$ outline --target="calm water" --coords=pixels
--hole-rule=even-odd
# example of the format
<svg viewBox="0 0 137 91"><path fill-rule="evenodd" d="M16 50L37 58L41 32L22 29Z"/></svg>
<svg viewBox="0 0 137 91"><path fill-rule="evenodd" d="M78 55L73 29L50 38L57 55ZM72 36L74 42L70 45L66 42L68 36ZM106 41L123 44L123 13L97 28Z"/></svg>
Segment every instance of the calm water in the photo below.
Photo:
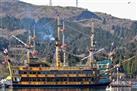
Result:
<svg viewBox="0 0 137 91"><path fill-rule="evenodd" d="M104 88L95 88L97 89L93 88L95 89L87 88L29 88L15 89L8 89L0 88L0 91L106 91L106 89ZM113 88L110 90L108 91L137 91L137 88L132 88L124 87L122 88Z"/></svg>

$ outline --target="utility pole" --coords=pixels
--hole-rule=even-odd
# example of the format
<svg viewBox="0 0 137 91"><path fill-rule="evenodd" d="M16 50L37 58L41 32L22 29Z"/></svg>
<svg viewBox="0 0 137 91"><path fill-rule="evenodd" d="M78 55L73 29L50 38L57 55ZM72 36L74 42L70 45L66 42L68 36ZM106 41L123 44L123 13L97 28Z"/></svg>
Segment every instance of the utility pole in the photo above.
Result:
<svg viewBox="0 0 137 91"><path fill-rule="evenodd" d="M76 7L78 7L78 0L76 0Z"/></svg>
<svg viewBox="0 0 137 91"><path fill-rule="evenodd" d="M49 0L49 6L52 6L52 0Z"/></svg>

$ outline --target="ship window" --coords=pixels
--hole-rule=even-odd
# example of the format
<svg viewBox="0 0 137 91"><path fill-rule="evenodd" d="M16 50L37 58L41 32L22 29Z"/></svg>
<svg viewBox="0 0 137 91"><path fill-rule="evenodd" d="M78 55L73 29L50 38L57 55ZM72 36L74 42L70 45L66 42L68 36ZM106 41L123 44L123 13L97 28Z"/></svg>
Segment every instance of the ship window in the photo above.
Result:
<svg viewBox="0 0 137 91"><path fill-rule="evenodd" d="M37 81L37 79L32 79L33 81Z"/></svg>
<svg viewBox="0 0 137 91"><path fill-rule="evenodd" d="M47 81L47 78L45 78L45 81Z"/></svg>
<svg viewBox="0 0 137 91"><path fill-rule="evenodd" d="M13 74L15 71L16 70L13 70Z"/></svg>
<svg viewBox="0 0 137 91"><path fill-rule="evenodd" d="M72 71L73 72L69 72L72 74L76 73Z"/></svg>
<svg viewBox="0 0 137 91"><path fill-rule="evenodd" d="M32 81L32 78L30 78L29 81Z"/></svg>
<svg viewBox="0 0 137 91"><path fill-rule="evenodd" d="M82 78L77 78L78 81L82 81Z"/></svg>
<svg viewBox="0 0 137 91"><path fill-rule="evenodd" d="M38 81L41 81L41 78L38 78Z"/></svg>
<svg viewBox="0 0 137 91"><path fill-rule="evenodd" d="M37 74L37 72L33 72L33 74Z"/></svg>
<svg viewBox="0 0 137 91"><path fill-rule="evenodd" d="M53 83L55 81L52 77L51 80Z"/></svg>
<svg viewBox="0 0 137 91"><path fill-rule="evenodd" d="M27 72L24 72L24 74L27 74Z"/></svg>
<svg viewBox="0 0 137 91"><path fill-rule="evenodd" d="M36 72L30 72L30 74L36 74Z"/></svg>
<svg viewBox="0 0 137 91"><path fill-rule="evenodd" d="M46 70L44 73L45 74L47 74Z"/></svg>
<svg viewBox="0 0 137 91"><path fill-rule="evenodd" d="M27 81L29 79L25 78L21 78L22 81Z"/></svg>
<svg viewBox="0 0 137 91"><path fill-rule="evenodd" d="M51 78L47 78L47 81L50 82L53 80Z"/></svg>
<svg viewBox="0 0 137 91"><path fill-rule="evenodd" d="M91 81L94 81L96 79L92 78L91 77Z"/></svg>
<svg viewBox="0 0 137 91"><path fill-rule="evenodd" d="M106 68L108 66L104 65L103 64L103 68Z"/></svg>
<svg viewBox="0 0 137 91"><path fill-rule="evenodd" d="M74 78L73 80L74 82L77 81L77 78Z"/></svg>
<svg viewBox="0 0 137 91"><path fill-rule="evenodd" d="M14 78L15 82L17 81L16 78L17 77Z"/></svg>
<svg viewBox="0 0 137 91"><path fill-rule="evenodd" d="M13 80L14 81L16 81L14 77Z"/></svg>
<svg viewBox="0 0 137 91"><path fill-rule="evenodd" d="M66 78L63 78L63 81L66 81Z"/></svg>
<svg viewBox="0 0 137 91"><path fill-rule="evenodd" d="M38 79L37 77L37 81L40 81L39 77Z"/></svg>
<svg viewBox="0 0 137 91"><path fill-rule="evenodd" d="M54 79L57 81L59 81L59 78Z"/></svg>
<svg viewBox="0 0 137 91"><path fill-rule="evenodd" d="M101 68L105 67L103 66L105 65L101 65Z"/></svg>
<svg viewBox="0 0 137 91"><path fill-rule="evenodd" d="M27 73L23 71L19 71L19 74L25 74Z"/></svg>
<svg viewBox="0 0 137 91"><path fill-rule="evenodd" d="M84 79L83 77L83 81L86 81L85 77Z"/></svg>
<svg viewBox="0 0 137 91"><path fill-rule="evenodd" d="M15 77L14 80L15 82L19 82L21 79L17 77Z"/></svg>
<svg viewBox="0 0 137 91"><path fill-rule="evenodd" d="M42 70L41 74L45 74L44 70L43 72Z"/></svg>
<svg viewBox="0 0 137 91"><path fill-rule="evenodd" d="M38 81L45 81L45 78L39 78Z"/></svg>
<svg viewBox="0 0 137 91"><path fill-rule="evenodd" d="M73 78L69 78L70 83L71 82L75 80Z"/></svg>
<svg viewBox="0 0 137 91"><path fill-rule="evenodd" d="M41 74L42 73L38 71L37 74Z"/></svg>
<svg viewBox="0 0 137 91"><path fill-rule="evenodd" d="M68 74L68 72L66 71L62 72L65 74Z"/></svg>
<svg viewBox="0 0 137 91"><path fill-rule="evenodd" d="M44 78L41 78L41 81L44 81Z"/></svg>
<svg viewBox="0 0 137 91"><path fill-rule="evenodd" d="M17 70L16 69L15 74L19 74L19 71Z"/></svg>

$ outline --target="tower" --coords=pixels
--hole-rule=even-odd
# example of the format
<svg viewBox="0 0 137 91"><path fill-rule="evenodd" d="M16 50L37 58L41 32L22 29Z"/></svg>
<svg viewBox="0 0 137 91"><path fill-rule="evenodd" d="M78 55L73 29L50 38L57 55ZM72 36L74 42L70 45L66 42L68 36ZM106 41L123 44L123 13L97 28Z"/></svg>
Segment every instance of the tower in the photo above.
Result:
<svg viewBox="0 0 137 91"><path fill-rule="evenodd" d="M52 6L52 0L49 0L49 6Z"/></svg>
<svg viewBox="0 0 137 91"><path fill-rule="evenodd" d="M76 0L76 7L78 7L78 0Z"/></svg>

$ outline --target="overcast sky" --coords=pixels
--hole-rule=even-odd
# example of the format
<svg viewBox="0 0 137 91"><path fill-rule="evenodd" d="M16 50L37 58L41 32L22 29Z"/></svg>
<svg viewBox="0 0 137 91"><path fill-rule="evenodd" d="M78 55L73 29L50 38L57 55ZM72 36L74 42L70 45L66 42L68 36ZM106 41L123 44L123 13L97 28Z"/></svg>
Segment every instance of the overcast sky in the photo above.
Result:
<svg viewBox="0 0 137 91"><path fill-rule="evenodd" d="M135 20L137 20L137 0L79 0L78 8L79 7L85 8L87 9L94 12L101 12L113 15L114 16L121 18L125 18ZM76 6L76 0L52 0L52 5L55 6ZM22 1L38 5L49 5L49 0L19 0Z"/></svg>

